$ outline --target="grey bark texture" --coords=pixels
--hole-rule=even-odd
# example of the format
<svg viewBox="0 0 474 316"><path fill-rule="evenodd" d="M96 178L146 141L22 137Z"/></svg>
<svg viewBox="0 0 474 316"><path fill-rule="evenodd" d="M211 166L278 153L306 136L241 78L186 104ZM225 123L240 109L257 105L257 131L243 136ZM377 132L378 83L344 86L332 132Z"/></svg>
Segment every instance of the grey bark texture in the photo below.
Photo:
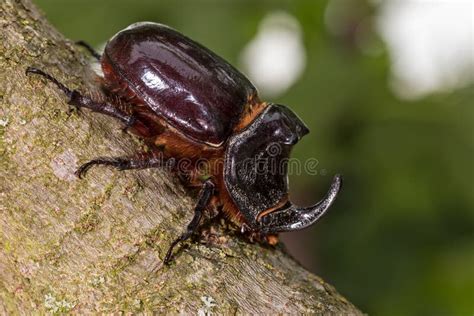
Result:
<svg viewBox="0 0 474 316"><path fill-rule="evenodd" d="M331 312L341 314L360 314L358 310L327 283L304 269L279 247L274 249L247 242L224 223L214 224L200 242L189 242L178 248L173 263L164 267L162 260L170 242L180 234L191 217L195 197L184 190L178 181L164 171L156 169L152 170L121 172L99 167L90 171L85 180L78 180L73 173L81 163L98 156L113 156L131 154L141 146L140 141L120 130L121 126L112 119L85 111L68 111L64 94L38 76L24 76L25 68L31 65L47 70L70 87L98 94L91 72L89 55L66 39L51 26L29 0L2 0L0 4L0 281L0 314L125 312L156 312L200 314L286 314Z"/></svg>

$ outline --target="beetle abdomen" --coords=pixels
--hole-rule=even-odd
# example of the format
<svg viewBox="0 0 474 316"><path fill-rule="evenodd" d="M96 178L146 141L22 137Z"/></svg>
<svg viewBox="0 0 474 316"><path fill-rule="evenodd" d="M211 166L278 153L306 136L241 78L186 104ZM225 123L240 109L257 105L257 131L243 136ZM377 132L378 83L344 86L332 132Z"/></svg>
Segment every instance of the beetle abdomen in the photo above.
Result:
<svg viewBox="0 0 474 316"><path fill-rule="evenodd" d="M219 146L227 139L240 118L249 99L257 94L256 89L247 78L228 63L214 53L169 27L154 23L137 23L118 33L109 41L105 49L105 57L117 74L127 81L131 90L147 105L185 135L197 141Z"/></svg>

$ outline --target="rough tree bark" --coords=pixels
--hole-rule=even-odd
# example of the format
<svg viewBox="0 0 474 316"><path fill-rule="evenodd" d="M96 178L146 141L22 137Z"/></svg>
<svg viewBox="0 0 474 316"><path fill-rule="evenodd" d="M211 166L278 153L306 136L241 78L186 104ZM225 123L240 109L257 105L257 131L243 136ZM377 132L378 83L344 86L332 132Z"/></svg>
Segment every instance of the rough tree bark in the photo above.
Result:
<svg viewBox="0 0 474 316"><path fill-rule="evenodd" d="M114 120L87 112L68 111L64 95L53 86L37 76L25 77L25 67L32 65L46 69L71 87L86 91L94 88L87 54L57 32L28 0L2 0L0 4L0 245L0 313L27 314L31 312L130 312L239 313L301 313L332 312L348 314L360 314L356 308L320 278L306 271L279 248L273 249L245 242L220 222L215 230L216 236L203 239L208 243L188 243L178 251L171 266L163 266L162 260L168 246L190 219L194 200L173 177L163 171L153 170L120 173L106 168L92 170L85 180L77 180L73 173L80 163L97 156L130 154L140 146L140 142L122 131Z"/></svg>

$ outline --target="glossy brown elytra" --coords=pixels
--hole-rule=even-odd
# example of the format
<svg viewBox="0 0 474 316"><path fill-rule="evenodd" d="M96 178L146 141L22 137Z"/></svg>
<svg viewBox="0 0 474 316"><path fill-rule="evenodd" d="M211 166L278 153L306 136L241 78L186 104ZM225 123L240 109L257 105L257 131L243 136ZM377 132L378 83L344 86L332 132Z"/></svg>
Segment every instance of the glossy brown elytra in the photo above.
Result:
<svg viewBox="0 0 474 316"><path fill-rule="evenodd" d="M198 228L204 211L211 210L223 213L248 233L274 243L276 233L302 229L315 223L327 210L334 201L341 186L341 177L336 175L326 196L312 207L298 207L289 202L288 193L287 161L292 148L309 130L301 120L287 107L261 101L255 88L247 78L227 62L206 48L171 28L160 24L147 22L133 24L110 39L102 56L94 53L101 63L104 76L102 81L105 89L120 98L120 104L107 101L96 101L76 91L72 91L48 74L36 68L28 68L27 73L39 74L57 85L69 98L68 104L85 108L114 117L122 121L131 132L143 138L151 151L131 157L101 157L82 165L76 173L81 177L92 165L108 165L123 170L169 166L190 186L200 188L199 198L194 210L194 217L183 234L171 244L164 260L169 263L174 245L190 237ZM92 53L91 48L82 42Z"/></svg>

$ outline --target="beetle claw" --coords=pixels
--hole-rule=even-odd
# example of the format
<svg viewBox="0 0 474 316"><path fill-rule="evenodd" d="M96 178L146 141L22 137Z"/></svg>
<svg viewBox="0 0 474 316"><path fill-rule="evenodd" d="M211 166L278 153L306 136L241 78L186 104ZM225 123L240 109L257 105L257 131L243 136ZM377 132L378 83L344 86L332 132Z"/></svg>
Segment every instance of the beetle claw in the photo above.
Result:
<svg viewBox="0 0 474 316"><path fill-rule="evenodd" d="M86 174L91 167L95 164L96 164L93 160L91 161L90 161L81 165L75 172L75 174L79 179L83 179Z"/></svg>
<svg viewBox="0 0 474 316"><path fill-rule="evenodd" d="M119 170L124 170L127 162L125 159L120 158L116 158L100 157L102 158L97 158L85 163L79 167L75 173L76 176L81 179L85 176L89 169L95 165L107 165L112 166L118 169Z"/></svg>
<svg viewBox="0 0 474 316"><path fill-rule="evenodd" d="M75 91L72 91L63 84L60 82L55 78L49 74L45 72L40 69L33 67L27 67L25 71L25 75L34 74L35 74L39 75L43 77L54 84L70 98L72 94Z"/></svg>
<svg viewBox="0 0 474 316"><path fill-rule="evenodd" d="M342 185L342 177L337 174L334 178L330 188L325 198L312 206L302 208L294 205L289 201L285 206L266 215L261 218L261 231L266 234L292 231L305 228L315 223L322 216L323 216L335 200L338 193Z"/></svg>

